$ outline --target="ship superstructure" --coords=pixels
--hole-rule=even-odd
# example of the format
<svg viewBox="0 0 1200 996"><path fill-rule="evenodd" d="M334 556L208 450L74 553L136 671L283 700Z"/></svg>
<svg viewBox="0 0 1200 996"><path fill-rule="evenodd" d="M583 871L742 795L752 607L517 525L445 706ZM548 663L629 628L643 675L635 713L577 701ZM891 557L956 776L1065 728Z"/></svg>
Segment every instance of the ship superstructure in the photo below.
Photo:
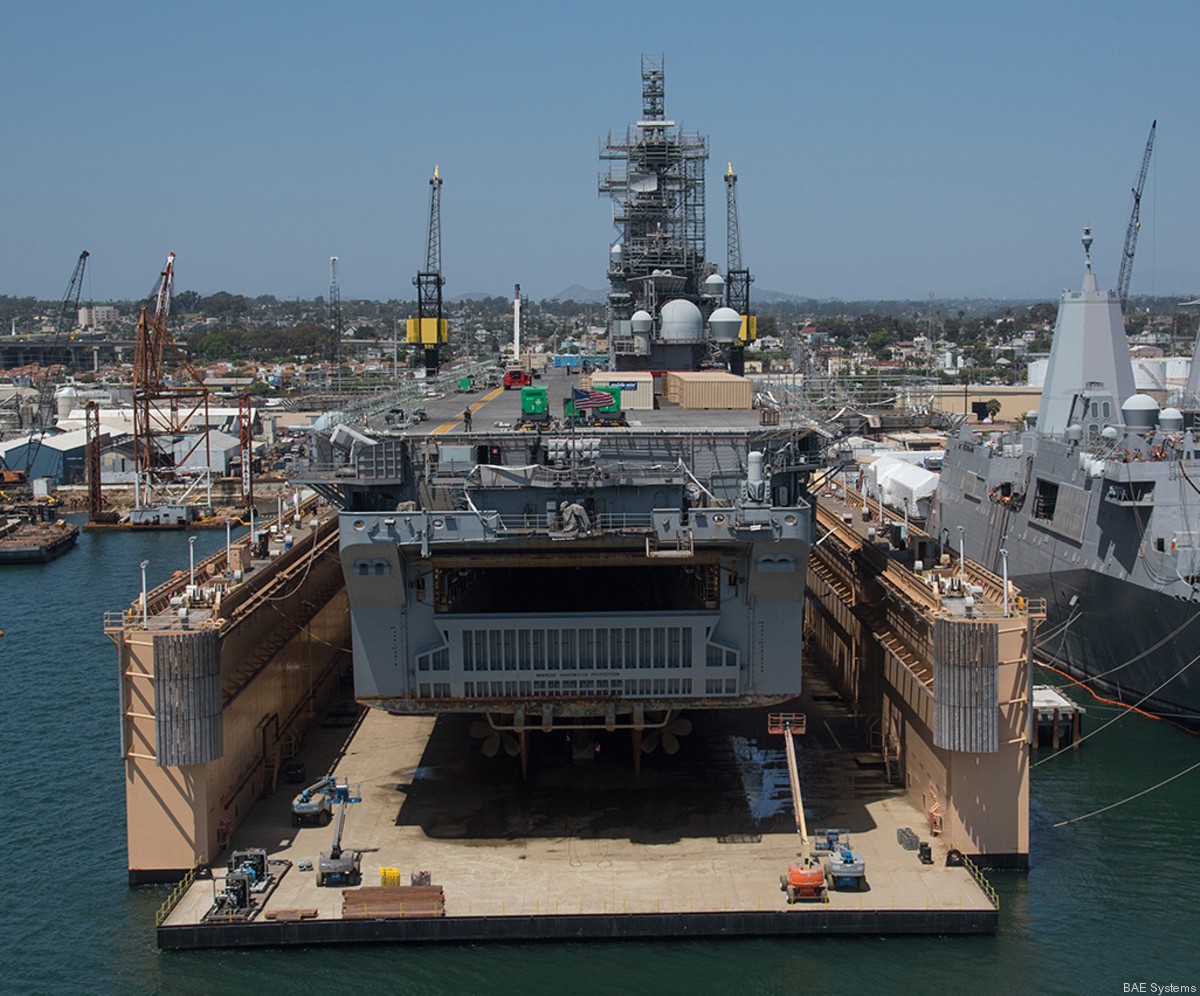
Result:
<svg viewBox="0 0 1200 996"><path fill-rule="evenodd" d="M946 451L938 494L937 527L941 541L995 572L1005 571L1026 594L1047 601L1047 622L1040 634L1039 652L1095 687L1162 714L1200 724L1200 671L1195 668L1200 627L1200 462L1192 415L1136 392L1117 292L1100 290L1088 253L1082 288L1062 295L1036 430L983 442L965 429ZM1085 230L1085 251L1091 247L1090 230Z"/></svg>
<svg viewBox="0 0 1200 996"><path fill-rule="evenodd" d="M600 173L598 193L611 198L617 236L609 250L608 334L611 368L619 370L692 370L719 355L713 346L745 341L742 314L725 306L726 282L706 259L705 174L709 152L706 136L682 131L665 113L665 77L663 60L642 56L642 117L622 135L609 134L600 152L605 172ZM739 269L740 286L749 286L749 272Z"/></svg>
<svg viewBox="0 0 1200 996"><path fill-rule="evenodd" d="M351 608L356 694L359 701L399 714L459 712L485 713L497 733L522 735L528 730L630 728L636 737L666 728L680 709L761 705L785 700L800 692L802 603L813 518L804 483L821 458L821 440L807 430L757 429L751 412L728 413L731 426L705 429L698 418L690 427L673 411L656 427L648 411L635 428L535 434L508 431L414 434L358 447L353 464L313 485L341 504L341 550Z"/></svg>

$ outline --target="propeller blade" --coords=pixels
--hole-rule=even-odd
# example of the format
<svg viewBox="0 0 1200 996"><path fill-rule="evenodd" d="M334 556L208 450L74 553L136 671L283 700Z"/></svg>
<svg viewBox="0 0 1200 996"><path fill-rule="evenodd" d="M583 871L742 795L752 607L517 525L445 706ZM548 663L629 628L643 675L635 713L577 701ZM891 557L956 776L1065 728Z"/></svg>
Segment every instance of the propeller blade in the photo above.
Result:
<svg viewBox="0 0 1200 996"><path fill-rule="evenodd" d="M489 758L495 757L499 750L501 738L498 734L493 734L483 741L482 753Z"/></svg>
<svg viewBox="0 0 1200 996"><path fill-rule="evenodd" d="M664 731L661 738L663 748L666 754L673 756L678 753L680 746L678 739L674 734L668 731Z"/></svg>

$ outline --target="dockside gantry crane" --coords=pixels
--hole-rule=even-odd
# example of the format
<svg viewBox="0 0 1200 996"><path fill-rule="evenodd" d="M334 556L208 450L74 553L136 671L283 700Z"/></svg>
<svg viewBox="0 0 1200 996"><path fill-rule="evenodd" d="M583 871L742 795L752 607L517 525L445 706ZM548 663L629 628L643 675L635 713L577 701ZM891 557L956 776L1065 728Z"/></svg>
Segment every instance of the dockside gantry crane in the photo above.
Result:
<svg viewBox="0 0 1200 996"><path fill-rule="evenodd" d="M428 235L425 267L412 281L417 289L417 317L409 319L407 325L407 343L422 347L426 377L434 377L438 373L440 361L439 352L440 346L448 341L448 323L444 316L442 288L445 282L441 272L440 231L440 192L442 183L437 165L430 180L430 201Z"/></svg>
<svg viewBox="0 0 1200 996"><path fill-rule="evenodd" d="M1146 144L1138 178L1135 186L1132 190L1133 196L1133 204L1124 244L1117 285L1122 315L1125 315L1132 272L1132 267L1140 224L1140 203L1152 154L1156 128L1156 118L1152 124Z"/></svg>
<svg viewBox="0 0 1200 996"><path fill-rule="evenodd" d="M737 179L730 161L725 178L727 193L727 254L726 299L727 306L735 310L742 319L742 325L737 339L732 343L730 351L730 372L738 376L744 375L744 352L746 343L756 339L755 317L750 309L750 288L753 278L749 270L743 266L740 242L740 229L736 191Z"/></svg>

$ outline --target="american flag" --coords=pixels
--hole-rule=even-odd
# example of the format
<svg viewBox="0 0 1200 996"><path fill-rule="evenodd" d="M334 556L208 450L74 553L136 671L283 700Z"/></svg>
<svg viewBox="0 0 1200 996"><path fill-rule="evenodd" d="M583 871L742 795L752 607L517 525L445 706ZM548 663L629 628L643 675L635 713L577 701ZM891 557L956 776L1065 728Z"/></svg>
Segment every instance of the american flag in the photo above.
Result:
<svg viewBox="0 0 1200 996"><path fill-rule="evenodd" d="M614 398L612 394L594 390L586 390L572 389L572 400L576 410L583 411L604 408L614 403Z"/></svg>

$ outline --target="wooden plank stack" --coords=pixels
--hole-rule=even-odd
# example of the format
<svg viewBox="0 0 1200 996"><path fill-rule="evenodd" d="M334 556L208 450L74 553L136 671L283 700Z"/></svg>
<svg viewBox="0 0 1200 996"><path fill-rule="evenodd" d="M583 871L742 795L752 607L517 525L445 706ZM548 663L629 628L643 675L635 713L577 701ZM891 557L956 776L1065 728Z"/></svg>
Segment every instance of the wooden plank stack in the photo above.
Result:
<svg viewBox="0 0 1200 996"><path fill-rule="evenodd" d="M281 922L296 922L305 919L311 919L319 916L316 908L298 908L296 909L282 909L267 911L264 915L266 920L275 920Z"/></svg>
<svg viewBox="0 0 1200 996"><path fill-rule="evenodd" d="M417 918L440 917L445 916L445 906L442 886L367 886L343 891L342 919Z"/></svg>

